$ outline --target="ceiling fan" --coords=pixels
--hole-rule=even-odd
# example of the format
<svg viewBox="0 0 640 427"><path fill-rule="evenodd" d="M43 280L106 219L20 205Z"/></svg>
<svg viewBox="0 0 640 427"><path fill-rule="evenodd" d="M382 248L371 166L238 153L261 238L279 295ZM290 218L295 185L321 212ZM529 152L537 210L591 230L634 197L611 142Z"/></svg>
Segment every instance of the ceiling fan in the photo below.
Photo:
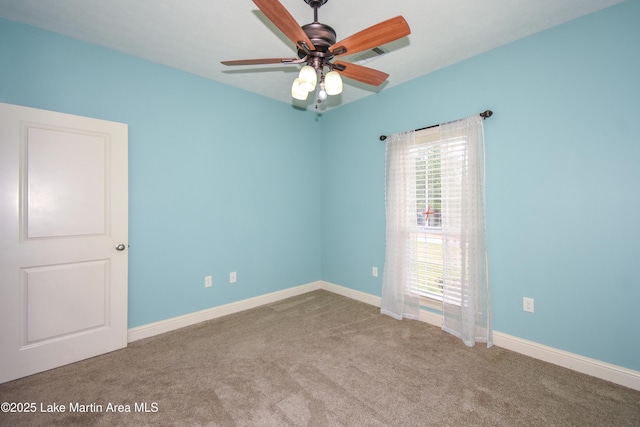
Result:
<svg viewBox="0 0 640 427"><path fill-rule="evenodd" d="M336 95L342 92L342 82L340 75L370 85L379 86L389 77L387 73L360 65L333 59L340 56L350 55L386 44L409 35L411 31L406 21L401 15L376 24L337 42L335 30L328 25L318 22L318 9L329 0L304 0L314 11L314 19L312 23L300 26L284 6L277 0L253 0L266 17L288 37L295 44L298 51L298 58L269 58L223 61L221 63L228 66L238 66L272 64L304 64L298 77L294 81L292 87L292 96L297 99L306 100L309 93L315 90L319 80L318 103L325 99L329 95ZM324 74L325 68L329 71Z"/></svg>

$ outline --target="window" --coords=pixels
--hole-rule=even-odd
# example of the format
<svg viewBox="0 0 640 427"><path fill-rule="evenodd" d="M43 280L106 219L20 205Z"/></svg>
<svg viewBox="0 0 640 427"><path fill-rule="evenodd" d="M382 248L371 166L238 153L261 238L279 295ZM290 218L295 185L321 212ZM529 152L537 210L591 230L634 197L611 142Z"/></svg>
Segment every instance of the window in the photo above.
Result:
<svg viewBox="0 0 640 427"><path fill-rule="evenodd" d="M445 191L455 188L452 183L460 180L460 156L464 155L464 137L441 141L439 127L433 127L416 132L412 159L415 163L415 191L416 215L415 226L411 233L413 245L410 280L411 286L418 290L421 297L439 301L443 300L444 283L447 279L447 295L449 303L460 304L459 286L454 286L461 281L459 275L448 271L445 280L445 266L459 266L461 262L460 240L450 233L446 239L443 230L443 219L451 225L459 221L460 196L457 191ZM443 210L443 203L447 203L447 209ZM457 267L453 272L460 272Z"/></svg>
<svg viewBox="0 0 640 427"><path fill-rule="evenodd" d="M397 319L405 318L420 319L420 305L435 307L443 312L443 330L461 338L465 344L471 346L478 342L491 343L490 301L484 201L484 143L482 117L477 115L427 129L393 134L387 144L385 176L386 245L381 304L381 312Z"/></svg>

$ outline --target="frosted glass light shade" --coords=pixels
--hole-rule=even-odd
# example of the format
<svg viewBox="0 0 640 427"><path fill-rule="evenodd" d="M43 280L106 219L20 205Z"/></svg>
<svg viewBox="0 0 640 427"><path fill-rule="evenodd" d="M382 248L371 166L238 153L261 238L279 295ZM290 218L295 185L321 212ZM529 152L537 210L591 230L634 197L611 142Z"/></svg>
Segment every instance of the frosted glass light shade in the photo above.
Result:
<svg viewBox="0 0 640 427"><path fill-rule="evenodd" d="M300 88L305 91L310 92L314 90L316 86L317 80L317 76L316 71L312 66L304 65L300 71L298 79Z"/></svg>
<svg viewBox="0 0 640 427"><path fill-rule="evenodd" d="M304 90L300 87L299 80L299 78L295 78L293 82L292 87L292 97L299 100L306 100L308 96L308 92Z"/></svg>
<svg viewBox="0 0 640 427"><path fill-rule="evenodd" d="M343 89L343 84L339 73L335 71L331 71L326 74L324 83L325 85L325 89L328 95L336 95L341 93Z"/></svg>

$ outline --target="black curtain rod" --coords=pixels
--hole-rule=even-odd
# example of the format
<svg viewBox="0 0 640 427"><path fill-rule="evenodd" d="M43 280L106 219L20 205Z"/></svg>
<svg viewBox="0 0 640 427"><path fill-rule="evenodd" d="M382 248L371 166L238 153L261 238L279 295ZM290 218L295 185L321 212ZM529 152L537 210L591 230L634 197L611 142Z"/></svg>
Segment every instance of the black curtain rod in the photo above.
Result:
<svg viewBox="0 0 640 427"><path fill-rule="evenodd" d="M493 114L492 110L487 110L479 114L483 119L490 118ZM433 125L416 129L414 130L417 131L433 128L441 125L439 124L435 124L437 125ZM386 140L388 136L384 135L382 135L378 138L382 141Z"/></svg>

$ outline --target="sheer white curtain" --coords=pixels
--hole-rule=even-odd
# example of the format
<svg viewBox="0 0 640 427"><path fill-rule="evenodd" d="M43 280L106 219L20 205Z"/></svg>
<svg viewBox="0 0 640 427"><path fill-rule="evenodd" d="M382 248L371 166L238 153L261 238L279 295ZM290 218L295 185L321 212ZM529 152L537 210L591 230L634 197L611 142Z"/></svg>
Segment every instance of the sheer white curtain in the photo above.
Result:
<svg viewBox="0 0 640 427"><path fill-rule="evenodd" d="M466 345L472 346L477 342L484 342L491 346L492 340L484 197L484 154L483 119L477 115L439 126L440 136L437 143L441 158L442 224L443 277L442 290L443 330L461 338ZM412 231L417 228L416 156L419 146L416 142L414 131L391 135L387 145L385 203L387 225L386 230L386 246L381 307L381 312L397 319L406 318L419 319L420 290L412 275L412 265L417 259L416 239L412 237Z"/></svg>
<svg viewBox="0 0 640 427"><path fill-rule="evenodd" d="M457 172L455 177L442 177L442 193L447 196L442 206L443 246L445 263L444 272L443 305L443 330L457 336L468 346L473 346L477 342L486 343L488 347L492 346L492 334L489 277L486 238L485 193L485 172L483 119L478 115L440 125L440 141L466 141L459 146L464 147L447 156L453 167ZM449 256L457 251L455 261L451 262L454 257Z"/></svg>
<svg viewBox="0 0 640 427"><path fill-rule="evenodd" d="M416 164L415 155L412 149L416 144L414 130L389 136L390 141L386 145L385 197L386 227L386 245L381 306L381 312L397 319L408 318L419 320L419 292L410 286L411 263L415 248L414 240L409 238L411 228L415 226L417 208L416 203Z"/></svg>

